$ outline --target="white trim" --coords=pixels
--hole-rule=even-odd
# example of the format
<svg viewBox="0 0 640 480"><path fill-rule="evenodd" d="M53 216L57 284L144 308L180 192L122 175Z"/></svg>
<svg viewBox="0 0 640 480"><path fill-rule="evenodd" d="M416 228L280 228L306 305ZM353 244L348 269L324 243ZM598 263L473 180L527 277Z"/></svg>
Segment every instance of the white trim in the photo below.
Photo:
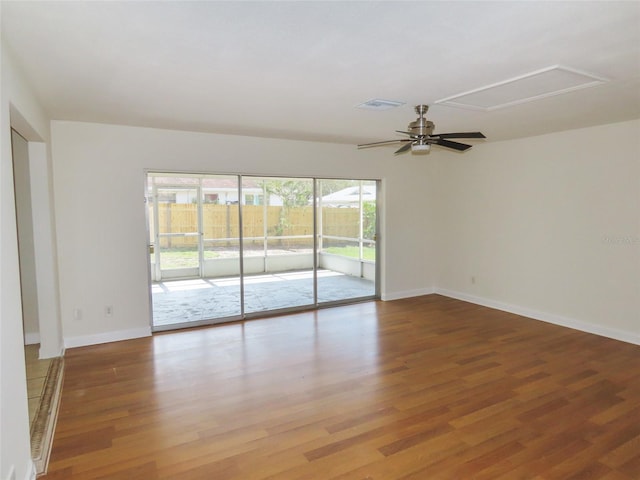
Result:
<svg viewBox="0 0 640 480"><path fill-rule="evenodd" d="M97 334L76 336L72 337L65 337L64 342L65 348L71 348L112 342L151 336L151 327L143 327L139 328L108 332Z"/></svg>
<svg viewBox="0 0 640 480"><path fill-rule="evenodd" d="M32 333L25 333L24 336L24 341L25 345L30 345L39 344L40 342L40 334L39 332L36 332Z"/></svg>
<svg viewBox="0 0 640 480"><path fill-rule="evenodd" d="M380 296L383 301L388 301L420 296L436 293L436 289L433 287L428 288L403 291L398 292L384 293Z"/></svg>
<svg viewBox="0 0 640 480"><path fill-rule="evenodd" d="M25 474L25 480L35 480L37 475L36 472L36 468L35 464L31 459L28 464L26 473Z"/></svg>
<svg viewBox="0 0 640 480"><path fill-rule="evenodd" d="M455 291L439 288L435 288L435 293L445 296L496 309L523 316L529 318L597 335L606 337L625 342L640 345L640 334L633 332L597 325L571 318L518 306Z"/></svg>
<svg viewBox="0 0 640 480"><path fill-rule="evenodd" d="M64 357L65 353L65 348L63 345L61 348L58 352L53 352L55 353L45 356L44 357L42 351L42 347L41 345L39 352L39 359L44 359L60 357Z"/></svg>

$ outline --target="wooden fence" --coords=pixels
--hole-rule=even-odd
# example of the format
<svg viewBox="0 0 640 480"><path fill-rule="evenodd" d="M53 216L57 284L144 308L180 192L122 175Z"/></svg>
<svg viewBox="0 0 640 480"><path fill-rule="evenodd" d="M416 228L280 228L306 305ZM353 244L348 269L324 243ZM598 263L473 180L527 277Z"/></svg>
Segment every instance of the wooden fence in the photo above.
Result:
<svg viewBox="0 0 640 480"><path fill-rule="evenodd" d="M313 236L313 206L283 208L279 206L243 206L243 233L245 238L258 237L262 240L266 235L270 237ZM202 204L204 240L235 239L239 237L239 205ZM173 203L161 203L158 207L158 225L160 233L198 233L197 208L196 204ZM324 235L353 238L358 238L360 214L358 208L344 208L322 207L322 231ZM160 236L161 247L172 248L191 247L197 245L198 237L194 236ZM312 244L312 238L296 240L297 244ZM149 216L153 219L153 209L150 205ZM151 223L152 237L154 237L153 221ZM265 232L265 221L267 226Z"/></svg>

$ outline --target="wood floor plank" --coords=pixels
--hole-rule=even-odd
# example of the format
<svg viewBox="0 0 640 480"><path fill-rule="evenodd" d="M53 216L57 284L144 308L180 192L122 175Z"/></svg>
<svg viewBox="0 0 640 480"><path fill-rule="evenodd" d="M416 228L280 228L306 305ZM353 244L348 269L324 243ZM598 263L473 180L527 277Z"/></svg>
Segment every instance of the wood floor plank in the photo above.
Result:
<svg viewBox="0 0 640 480"><path fill-rule="evenodd" d="M114 479L290 480L573 479L627 480L640 478L640 347L435 295L386 302L372 302L211 327L157 334L153 337L67 350L65 380L49 469L43 480Z"/></svg>

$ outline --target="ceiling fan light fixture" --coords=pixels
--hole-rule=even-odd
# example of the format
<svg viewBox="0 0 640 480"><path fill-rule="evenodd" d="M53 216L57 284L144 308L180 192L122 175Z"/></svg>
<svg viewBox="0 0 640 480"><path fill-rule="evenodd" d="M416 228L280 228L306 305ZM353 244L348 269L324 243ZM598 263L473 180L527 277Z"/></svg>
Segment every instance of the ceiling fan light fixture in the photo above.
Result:
<svg viewBox="0 0 640 480"><path fill-rule="evenodd" d="M427 153L431 150L431 145L427 143L423 144L416 143L412 144L411 149L412 153Z"/></svg>

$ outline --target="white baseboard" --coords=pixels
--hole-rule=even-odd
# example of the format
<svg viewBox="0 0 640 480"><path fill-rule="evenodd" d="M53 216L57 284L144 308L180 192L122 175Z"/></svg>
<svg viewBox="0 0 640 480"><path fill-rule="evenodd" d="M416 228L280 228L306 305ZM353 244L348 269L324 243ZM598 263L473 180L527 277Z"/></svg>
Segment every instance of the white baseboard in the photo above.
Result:
<svg viewBox="0 0 640 480"><path fill-rule="evenodd" d="M40 342L40 333L38 332L34 332L30 333L26 332L24 335L24 339L25 345L30 345L39 344Z"/></svg>
<svg viewBox="0 0 640 480"><path fill-rule="evenodd" d="M640 334L594 324L546 312L542 312L535 310L464 293L440 288L435 288L435 293L445 296L519 315L529 318L601 336L633 344L640 345Z"/></svg>
<svg viewBox="0 0 640 480"><path fill-rule="evenodd" d="M397 292L384 293L380 296L383 301L388 301L420 296L431 294L436 292L435 288L431 287L430 288L410 290Z"/></svg>
<svg viewBox="0 0 640 480"><path fill-rule="evenodd" d="M125 330L115 331L89 335L69 337L65 337L64 342L65 348L72 348L99 344L125 340L144 337L151 335L151 327L144 327L142 328L138 328Z"/></svg>

